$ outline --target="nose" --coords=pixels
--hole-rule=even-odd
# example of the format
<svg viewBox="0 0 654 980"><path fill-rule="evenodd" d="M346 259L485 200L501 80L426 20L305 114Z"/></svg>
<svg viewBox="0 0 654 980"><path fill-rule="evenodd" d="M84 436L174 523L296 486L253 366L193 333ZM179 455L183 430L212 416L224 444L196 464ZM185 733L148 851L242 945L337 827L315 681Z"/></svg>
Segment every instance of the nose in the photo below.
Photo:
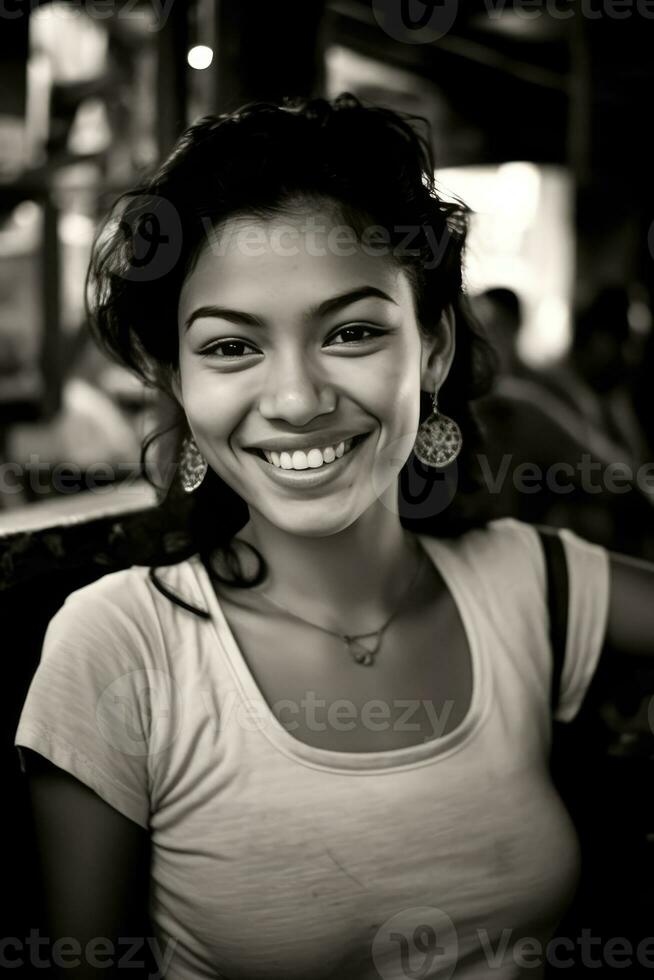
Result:
<svg viewBox="0 0 654 980"><path fill-rule="evenodd" d="M267 419L282 419L295 426L305 425L317 416L334 411L336 406L336 393L331 385L307 359L301 352L295 351L277 359L270 364L264 387L259 400L259 412Z"/></svg>

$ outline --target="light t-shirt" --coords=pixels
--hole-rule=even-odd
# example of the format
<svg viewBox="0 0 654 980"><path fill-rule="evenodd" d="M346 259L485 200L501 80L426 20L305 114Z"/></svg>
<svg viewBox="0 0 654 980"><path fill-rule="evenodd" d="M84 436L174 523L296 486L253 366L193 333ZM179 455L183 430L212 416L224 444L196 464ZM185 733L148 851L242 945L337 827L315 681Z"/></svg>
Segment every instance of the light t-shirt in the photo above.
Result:
<svg viewBox="0 0 654 980"><path fill-rule="evenodd" d="M28 746L78 778L119 811L151 832L152 844L150 915L171 980L401 980L407 976L473 978L541 977L547 943L573 897L580 871L579 843L568 813L549 779L551 651L549 647L544 560L535 528L505 517L454 539L420 539L451 591L466 631L472 657L473 689L468 715L452 732L416 745L386 751L349 753L307 745L293 735L266 704L229 627L199 555L157 571L168 590L212 614L206 620L169 601L152 585L145 565L113 572L72 593L50 622L15 737L16 746ZM579 709L597 664L605 632L609 597L609 552L563 529L570 584L569 630L557 719L570 721ZM548 951L565 963L566 949Z"/></svg>

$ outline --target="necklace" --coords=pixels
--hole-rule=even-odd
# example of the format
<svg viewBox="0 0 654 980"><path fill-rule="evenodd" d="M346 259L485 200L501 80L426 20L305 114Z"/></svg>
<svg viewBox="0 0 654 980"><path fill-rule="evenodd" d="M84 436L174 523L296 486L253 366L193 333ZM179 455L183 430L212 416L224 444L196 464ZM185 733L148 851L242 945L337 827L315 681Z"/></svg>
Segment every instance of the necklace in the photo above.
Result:
<svg viewBox="0 0 654 980"><path fill-rule="evenodd" d="M352 657L356 663L368 666L374 663L374 659L380 648L384 632L390 623L395 617L402 607L418 577L426 557L422 548L416 571L394 611L381 627L376 630L359 634L344 634L338 631L330 630L296 614L263 592L257 593L265 599L292 617L331 635L337 636L344 642L346 650ZM358 642L359 639L378 635L377 641L371 649Z"/></svg>

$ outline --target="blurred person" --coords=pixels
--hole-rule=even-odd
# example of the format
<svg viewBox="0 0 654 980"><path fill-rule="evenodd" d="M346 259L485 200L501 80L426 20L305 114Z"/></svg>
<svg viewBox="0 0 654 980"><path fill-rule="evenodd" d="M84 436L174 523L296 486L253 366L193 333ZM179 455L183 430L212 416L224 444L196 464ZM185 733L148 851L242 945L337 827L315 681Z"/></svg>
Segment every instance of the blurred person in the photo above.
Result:
<svg viewBox="0 0 654 980"><path fill-rule="evenodd" d="M470 298L471 305L474 312L484 329L497 355L497 370L500 375L519 375L527 368L518 352L518 339L522 324L522 303L516 292L509 287L492 287Z"/></svg>
<svg viewBox="0 0 654 980"><path fill-rule="evenodd" d="M579 311L575 318L571 348L567 355L543 374L559 397L579 413L590 434L594 431L602 434L606 440L629 454L636 463L648 461L651 455L649 442L634 406L633 387L637 376L638 362L634 355L635 347L629 320L629 295L626 287L615 285L602 288L588 305Z"/></svg>
<svg viewBox="0 0 654 980"><path fill-rule="evenodd" d="M557 703L550 705L551 661L543 554L536 529L518 520L460 516L458 499L478 484L476 402L490 382L490 350L469 316L461 287L466 209L438 199L431 149L412 117L342 96L248 104L232 113L202 118L187 130L159 169L125 198L134 237L111 225L98 237L90 268L92 323L99 341L123 364L177 402L180 443L179 470L171 491L192 501L186 550L158 566L132 565L72 593L51 621L14 739L27 773L44 876L50 936L80 937L134 935L147 905L166 979L375 980L405 966L406 944L428 924L460 978L488 978L489 964L480 933L495 949L513 927L497 977L519 977L513 944L525 934L547 942L573 897L579 873L579 841L547 768L552 716L567 722L577 714L596 671L654 657L653 566L612 553L567 530L559 532L571 579L571 636ZM167 202L181 222L178 255L161 276L129 275L147 217L138 203L154 195ZM453 504L401 519L403 473L416 471L434 482L456 461L458 485ZM88 962L61 975L101 976ZM433 239L446 242L441 262L432 262ZM403 247L408 226L418 233L410 250ZM393 248L378 249L380 227Z"/></svg>
<svg viewBox="0 0 654 980"><path fill-rule="evenodd" d="M634 411L628 385L630 360L628 354L629 326L623 291L607 289L586 314L578 318L572 350L552 367L532 368L520 359L516 346L520 325L520 303L514 291L502 288L488 291L477 298L476 312L498 355L499 369L490 393L479 401L479 410L486 433L485 464L496 516L513 516L522 520L567 526L605 546L645 558L654 557L654 532L652 528L653 481L637 478L651 457ZM615 492L614 469L630 475ZM542 480L525 483L521 473L543 474Z"/></svg>

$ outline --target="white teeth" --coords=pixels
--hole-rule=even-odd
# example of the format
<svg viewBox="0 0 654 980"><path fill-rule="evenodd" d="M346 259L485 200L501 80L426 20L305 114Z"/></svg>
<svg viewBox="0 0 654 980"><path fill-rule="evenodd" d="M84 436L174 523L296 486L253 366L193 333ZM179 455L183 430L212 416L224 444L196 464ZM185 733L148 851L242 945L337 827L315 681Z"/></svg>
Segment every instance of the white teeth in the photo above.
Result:
<svg viewBox="0 0 654 980"><path fill-rule="evenodd" d="M313 448L306 452L298 449L292 453L285 451L278 453L274 451L263 450L266 461L279 468L300 470L310 468L319 468L323 465L333 462L336 458L340 458L351 448L353 439L339 442L336 446L329 446L322 449Z"/></svg>
<svg viewBox="0 0 654 980"><path fill-rule="evenodd" d="M310 468L317 468L323 465L324 461L323 454L320 449L311 449L307 454L307 466Z"/></svg>

